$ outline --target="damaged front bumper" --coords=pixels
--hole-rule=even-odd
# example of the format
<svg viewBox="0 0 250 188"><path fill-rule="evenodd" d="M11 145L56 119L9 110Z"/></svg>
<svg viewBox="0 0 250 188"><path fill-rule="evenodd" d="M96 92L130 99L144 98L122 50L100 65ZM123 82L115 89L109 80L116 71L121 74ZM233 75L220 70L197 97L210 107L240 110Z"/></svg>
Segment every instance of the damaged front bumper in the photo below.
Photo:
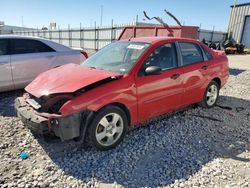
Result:
<svg viewBox="0 0 250 188"><path fill-rule="evenodd" d="M21 120L24 124L26 126L32 131L39 134L53 133L63 141L68 140L75 138L83 137L85 134L88 115L91 114L89 111L85 111L80 113L75 113L67 116L57 115L59 114L40 113L38 112L27 102L25 97L18 97L15 101L15 108L17 112L17 116L20 117Z"/></svg>

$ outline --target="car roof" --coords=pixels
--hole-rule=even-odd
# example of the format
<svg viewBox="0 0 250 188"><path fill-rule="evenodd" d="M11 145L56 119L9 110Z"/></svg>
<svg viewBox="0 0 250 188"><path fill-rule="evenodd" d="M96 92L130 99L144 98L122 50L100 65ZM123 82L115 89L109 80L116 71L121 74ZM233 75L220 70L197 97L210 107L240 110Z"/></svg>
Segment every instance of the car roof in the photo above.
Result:
<svg viewBox="0 0 250 188"><path fill-rule="evenodd" d="M159 42L164 41L168 42L167 41L171 42L176 41L181 41L192 42L196 42L199 40L187 38L173 37L160 37L156 36L158 37L140 37L136 38L124 39L120 40L122 41L126 41L139 42L143 42L153 44Z"/></svg>
<svg viewBox="0 0 250 188"><path fill-rule="evenodd" d="M0 35L0 39L31 39L40 41L46 44L52 48L57 51L70 51L75 50L71 48L55 42L48 39L43 38L35 36L28 36L12 35Z"/></svg>

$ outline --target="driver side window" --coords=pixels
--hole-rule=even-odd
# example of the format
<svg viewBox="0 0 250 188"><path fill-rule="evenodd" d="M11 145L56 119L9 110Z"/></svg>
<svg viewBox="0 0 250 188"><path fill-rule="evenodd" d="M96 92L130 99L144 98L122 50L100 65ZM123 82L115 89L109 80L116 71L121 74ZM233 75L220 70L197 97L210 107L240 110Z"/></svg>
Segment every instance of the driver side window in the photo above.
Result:
<svg viewBox="0 0 250 188"><path fill-rule="evenodd" d="M145 69L151 66L156 66L160 67L163 71L165 70L172 69L177 67L177 56L176 49L174 43L169 43L167 44L161 45L161 46L156 48L149 56L143 64L140 70L139 74L140 76L144 75Z"/></svg>

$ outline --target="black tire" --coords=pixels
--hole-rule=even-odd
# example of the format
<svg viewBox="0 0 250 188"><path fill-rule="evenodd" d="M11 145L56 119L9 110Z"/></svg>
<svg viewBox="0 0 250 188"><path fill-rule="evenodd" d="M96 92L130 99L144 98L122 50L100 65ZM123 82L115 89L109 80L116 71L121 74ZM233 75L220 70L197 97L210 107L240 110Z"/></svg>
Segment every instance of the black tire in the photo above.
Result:
<svg viewBox="0 0 250 188"><path fill-rule="evenodd" d="M205 92L203 96L203 100L199 103L200 106L204 108L213 108L211 107L215 106L219 96L219 90L220 88L217 82L213 80L212 80L207 87ZM212 87L216 87L217 89L216 100L215 98L213 103L209 103L208 98L208 93Z"/></svg>
<svg viewBox="0 0 250 188"><path fill-rule="evenodd" d="M107 150L115 148L122 140L125 135L126 131L127 133L128 123L128 119L124 111L120 108L116 106L111 105L103 108L95 114L95 116L93 120L88 128L87 137L88 138L87 142L93 147L94 147L99 150ZM99 143L102 141L98 141L96 136L99 128L103 126L101 124L100 121L104 118L109 118L109 114L115 114L119 115L121 119L118 120L118 124L122 124L121 122L123 122L123 129L122 130L119 134L116 141L110 145L106 145ZM112 124L114 116L110 115L112 118L112 122L107 126L110 126L112 130L111 129L111 134L113 129L112 127L113 123ZM110 134L106 132L109 130L106 128L104 126L102 132L108 134ZM106 138L107 137L104 137L104 141ZM116 132L113 137L114 138Z"/></svg>

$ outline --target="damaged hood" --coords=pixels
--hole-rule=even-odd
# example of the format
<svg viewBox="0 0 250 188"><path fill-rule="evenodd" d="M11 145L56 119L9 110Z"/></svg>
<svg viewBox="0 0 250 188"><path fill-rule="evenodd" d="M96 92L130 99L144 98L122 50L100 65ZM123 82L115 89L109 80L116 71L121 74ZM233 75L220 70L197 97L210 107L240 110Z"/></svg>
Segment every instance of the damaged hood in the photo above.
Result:
<svg viewBox="0 0 250 188"><path fill-rule="evenodd" d="M118 77L122 76L121 74L99 69L94 69L74 64L69 64L47 71L41 74L24 89L29 93L39 98L44 95L48 95L58 93L71 93L102 80L112 77Z"/></svg>

